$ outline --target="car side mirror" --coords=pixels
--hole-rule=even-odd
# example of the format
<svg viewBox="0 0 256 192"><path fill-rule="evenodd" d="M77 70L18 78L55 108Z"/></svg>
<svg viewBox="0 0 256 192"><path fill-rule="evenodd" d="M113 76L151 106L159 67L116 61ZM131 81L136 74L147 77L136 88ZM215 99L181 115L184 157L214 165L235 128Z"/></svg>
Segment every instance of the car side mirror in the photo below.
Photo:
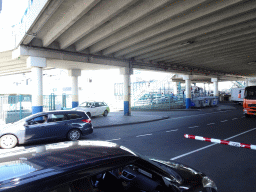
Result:
<svg viewBox="0 0 256 192"><path fill-rule="evenodd" d="M26 123L25 121L24 126L27 127L28 125L27 121Z"/></svg>

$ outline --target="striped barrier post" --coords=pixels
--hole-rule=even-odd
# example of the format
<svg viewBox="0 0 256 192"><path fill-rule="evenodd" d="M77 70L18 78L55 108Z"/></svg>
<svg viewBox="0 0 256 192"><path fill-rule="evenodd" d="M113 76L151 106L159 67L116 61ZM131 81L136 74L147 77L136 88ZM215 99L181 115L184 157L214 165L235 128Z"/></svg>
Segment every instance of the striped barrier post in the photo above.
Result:
<svg viewBox="0 0 256 192"><path fill-rule="evenodd" d="M247 144L236 142L229 141L217 139L211 138L209 138L198 136L185 134L184 137L186 138L193 139L197 140L210 142L215 143L227 145L231 146L244 148L256 150L256 145Z"/></svg>

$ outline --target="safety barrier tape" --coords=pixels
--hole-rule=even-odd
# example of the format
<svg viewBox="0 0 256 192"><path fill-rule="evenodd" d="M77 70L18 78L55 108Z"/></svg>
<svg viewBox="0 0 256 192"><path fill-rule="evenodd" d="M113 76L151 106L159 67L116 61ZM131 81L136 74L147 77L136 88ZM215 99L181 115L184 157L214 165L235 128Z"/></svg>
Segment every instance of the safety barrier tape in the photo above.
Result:
<svg viewBox="0 0 256 192"><path fill-rule="evenodd" d="M216 139L212 138L209 138L198 136L185 134L184 137L186 138L193 139L197 140L210 142L215 143L227 145L231 146L244 148L256 150L256 145L247 144L236 142L229 141L225 140Z"/></svg>

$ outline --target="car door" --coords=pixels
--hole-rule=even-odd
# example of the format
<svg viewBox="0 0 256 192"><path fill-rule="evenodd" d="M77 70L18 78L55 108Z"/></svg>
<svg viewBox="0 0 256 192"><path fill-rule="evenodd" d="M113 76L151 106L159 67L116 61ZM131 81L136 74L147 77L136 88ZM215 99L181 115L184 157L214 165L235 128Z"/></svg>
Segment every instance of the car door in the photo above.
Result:
<svg viewBox="0 0 256 192"><path fill-rule="evenodd" d="M49 128L47 124L48 123L43 123L43 117L46 115L41 115L29 120L27 123L27 125L25 127L25 142L28 142L33 141L46 139L51 137L51 131L50 133Z"/></svg>
<svg viewBox="0 0 256 192"><path fill-rule="evenodd" d="M69 126L68 121L69 123L67 116L63 113L64 114L56 113L52 113L50 114L49 115L48 124L49 130L51 133L51 138L65 138L69 130Z"/></svg>
<svg viewBox="0 0 256 192"><path fill-rule="evenodd" d="M99 102L99 115L103 115L104 111L106 110L106 106L104 102Z"/></svg>
<svg viewBox="0 0 256 192"><path fill-rule="evenodd" d="M94 103L95 107L95 116L98 115L96 116L103 114L101 112L101 108L99 104L99 102L96 102Z"/></svg>
<svg viewBox="0 0 256 192"><path fill-rule="evenodd" d="M97 109L95 105L95 102L92 102L91 105L90 110L91 116L97 116Z"/></svg>

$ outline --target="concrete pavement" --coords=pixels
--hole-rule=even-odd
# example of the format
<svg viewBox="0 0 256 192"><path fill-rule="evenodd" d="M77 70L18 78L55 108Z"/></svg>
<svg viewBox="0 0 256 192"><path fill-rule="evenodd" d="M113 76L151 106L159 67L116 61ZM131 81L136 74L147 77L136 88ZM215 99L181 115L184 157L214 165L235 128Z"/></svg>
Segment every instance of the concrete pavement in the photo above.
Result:
<svg viewBox="0 0 256 192"><path fill-rule="evenodd" d="M144 115L140 113L137 113L134 111L131 112L131 116L124 116L123 110L118 112L110 112L108 116L106 117L98 116L100 117L93 117L92 119L92 123L94 128L100 128L116 126L134 124L142 123L167 119L169 118L169 116L161 114L162 115ZM236 109L235 105L231 103L226 103L224 104L219 104L218 106L214 107L210 107L198 109L175 109L175 111L212 111L229 110Z"/></svg>

